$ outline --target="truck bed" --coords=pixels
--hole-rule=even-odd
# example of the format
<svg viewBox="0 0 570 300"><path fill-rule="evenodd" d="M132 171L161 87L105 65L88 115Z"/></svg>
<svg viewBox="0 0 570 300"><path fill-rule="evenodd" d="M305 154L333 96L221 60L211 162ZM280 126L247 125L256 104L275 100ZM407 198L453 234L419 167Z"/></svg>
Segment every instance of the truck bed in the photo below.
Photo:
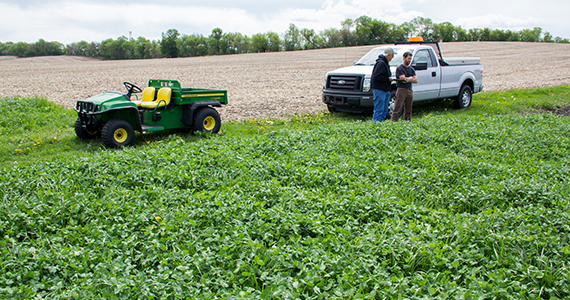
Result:
<svg viewBox="0 0 570 300"><path fill-rule="evenodd" d="M445 58L444 60L447 65L473 65L480 64L481 59L476 57L459 57L455 58Z"/></svg>

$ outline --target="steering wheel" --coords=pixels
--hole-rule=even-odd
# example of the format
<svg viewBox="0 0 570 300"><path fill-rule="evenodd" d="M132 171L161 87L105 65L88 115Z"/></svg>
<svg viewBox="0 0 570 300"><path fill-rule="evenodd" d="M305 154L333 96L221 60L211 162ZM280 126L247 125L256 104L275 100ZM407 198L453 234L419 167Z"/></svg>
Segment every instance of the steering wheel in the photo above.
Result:
<svg viewBox="0 0 570 300"><path fill-rule="evenodd" d="M127 92L126 96L129 100L132 93L138 93L142 92L142 89L134 84L129 82L123 82L124 85L127 90Z"/></svg>

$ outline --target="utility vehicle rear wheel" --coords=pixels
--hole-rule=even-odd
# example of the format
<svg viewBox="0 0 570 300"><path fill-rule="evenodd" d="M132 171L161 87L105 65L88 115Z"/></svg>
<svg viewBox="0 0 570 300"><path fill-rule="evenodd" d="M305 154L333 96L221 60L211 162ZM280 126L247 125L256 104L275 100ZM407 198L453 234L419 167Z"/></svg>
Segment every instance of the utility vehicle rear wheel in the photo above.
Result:
<svg viewBox="0 0 570 300"><path fill-rule="evenodd" d="M126 121L122 119L112 119L105 124L102 130L102 139L104 144L108 147L113 148L117 148L123 146L127 146L131 145L134 139L134 130L132 126Z"/></svg>
<svg viewBox="0 0 570 300"><path fill-rule="evenodd" d="M96 138L100 132L96 129L91 130L87 130L82 126L80 118L77 118L77 119L74 126L76 135L81 139L85 140L92 139Z"/></svg>
<svg viewBox="0 0 570 300"><path fill-rule="evenodd" d="M219 132L221 125L221 120L218 112L214 109L210 107L206 107L201 109L196 112L196 116L194 120L193 129L196 131L201 131L215 133Z"/></svg>

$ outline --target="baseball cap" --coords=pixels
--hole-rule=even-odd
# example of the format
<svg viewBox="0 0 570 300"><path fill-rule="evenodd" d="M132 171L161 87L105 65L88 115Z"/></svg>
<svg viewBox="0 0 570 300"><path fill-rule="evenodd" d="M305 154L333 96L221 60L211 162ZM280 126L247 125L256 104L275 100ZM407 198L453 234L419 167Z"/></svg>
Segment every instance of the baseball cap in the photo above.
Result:
<svg viewBox="0 0 570 300"><path fill-rule="evenodd" d="M384 54L387 55L394 55L398 54L390 47L388 47L384 50Z"/></svg>

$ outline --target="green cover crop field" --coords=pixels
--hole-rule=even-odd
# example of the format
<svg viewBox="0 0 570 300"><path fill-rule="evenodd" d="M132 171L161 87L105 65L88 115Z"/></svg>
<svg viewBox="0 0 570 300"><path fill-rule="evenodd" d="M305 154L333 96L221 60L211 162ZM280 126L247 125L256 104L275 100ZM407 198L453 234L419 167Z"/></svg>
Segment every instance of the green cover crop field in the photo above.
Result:
<svg viewBox="0 0 570 300"><path fill-rule="evenodd" d="M447 102L416 106L413 122L374 124L368 116L318 114L294 116L286 120L256 120L223 123L221 135L213 136L175 132L170 135L137 136L134 147L116 150L104 149L99 141L81 142L73 134L74 112L35 97L0 101L4 115L0 116L2 171L0 175L0 297L15 299L240 299L568 299L570 295L570 118L545 111L570 105L569 86L531 90L517 90L475 95L472 108L455 112Z"/></svg>

